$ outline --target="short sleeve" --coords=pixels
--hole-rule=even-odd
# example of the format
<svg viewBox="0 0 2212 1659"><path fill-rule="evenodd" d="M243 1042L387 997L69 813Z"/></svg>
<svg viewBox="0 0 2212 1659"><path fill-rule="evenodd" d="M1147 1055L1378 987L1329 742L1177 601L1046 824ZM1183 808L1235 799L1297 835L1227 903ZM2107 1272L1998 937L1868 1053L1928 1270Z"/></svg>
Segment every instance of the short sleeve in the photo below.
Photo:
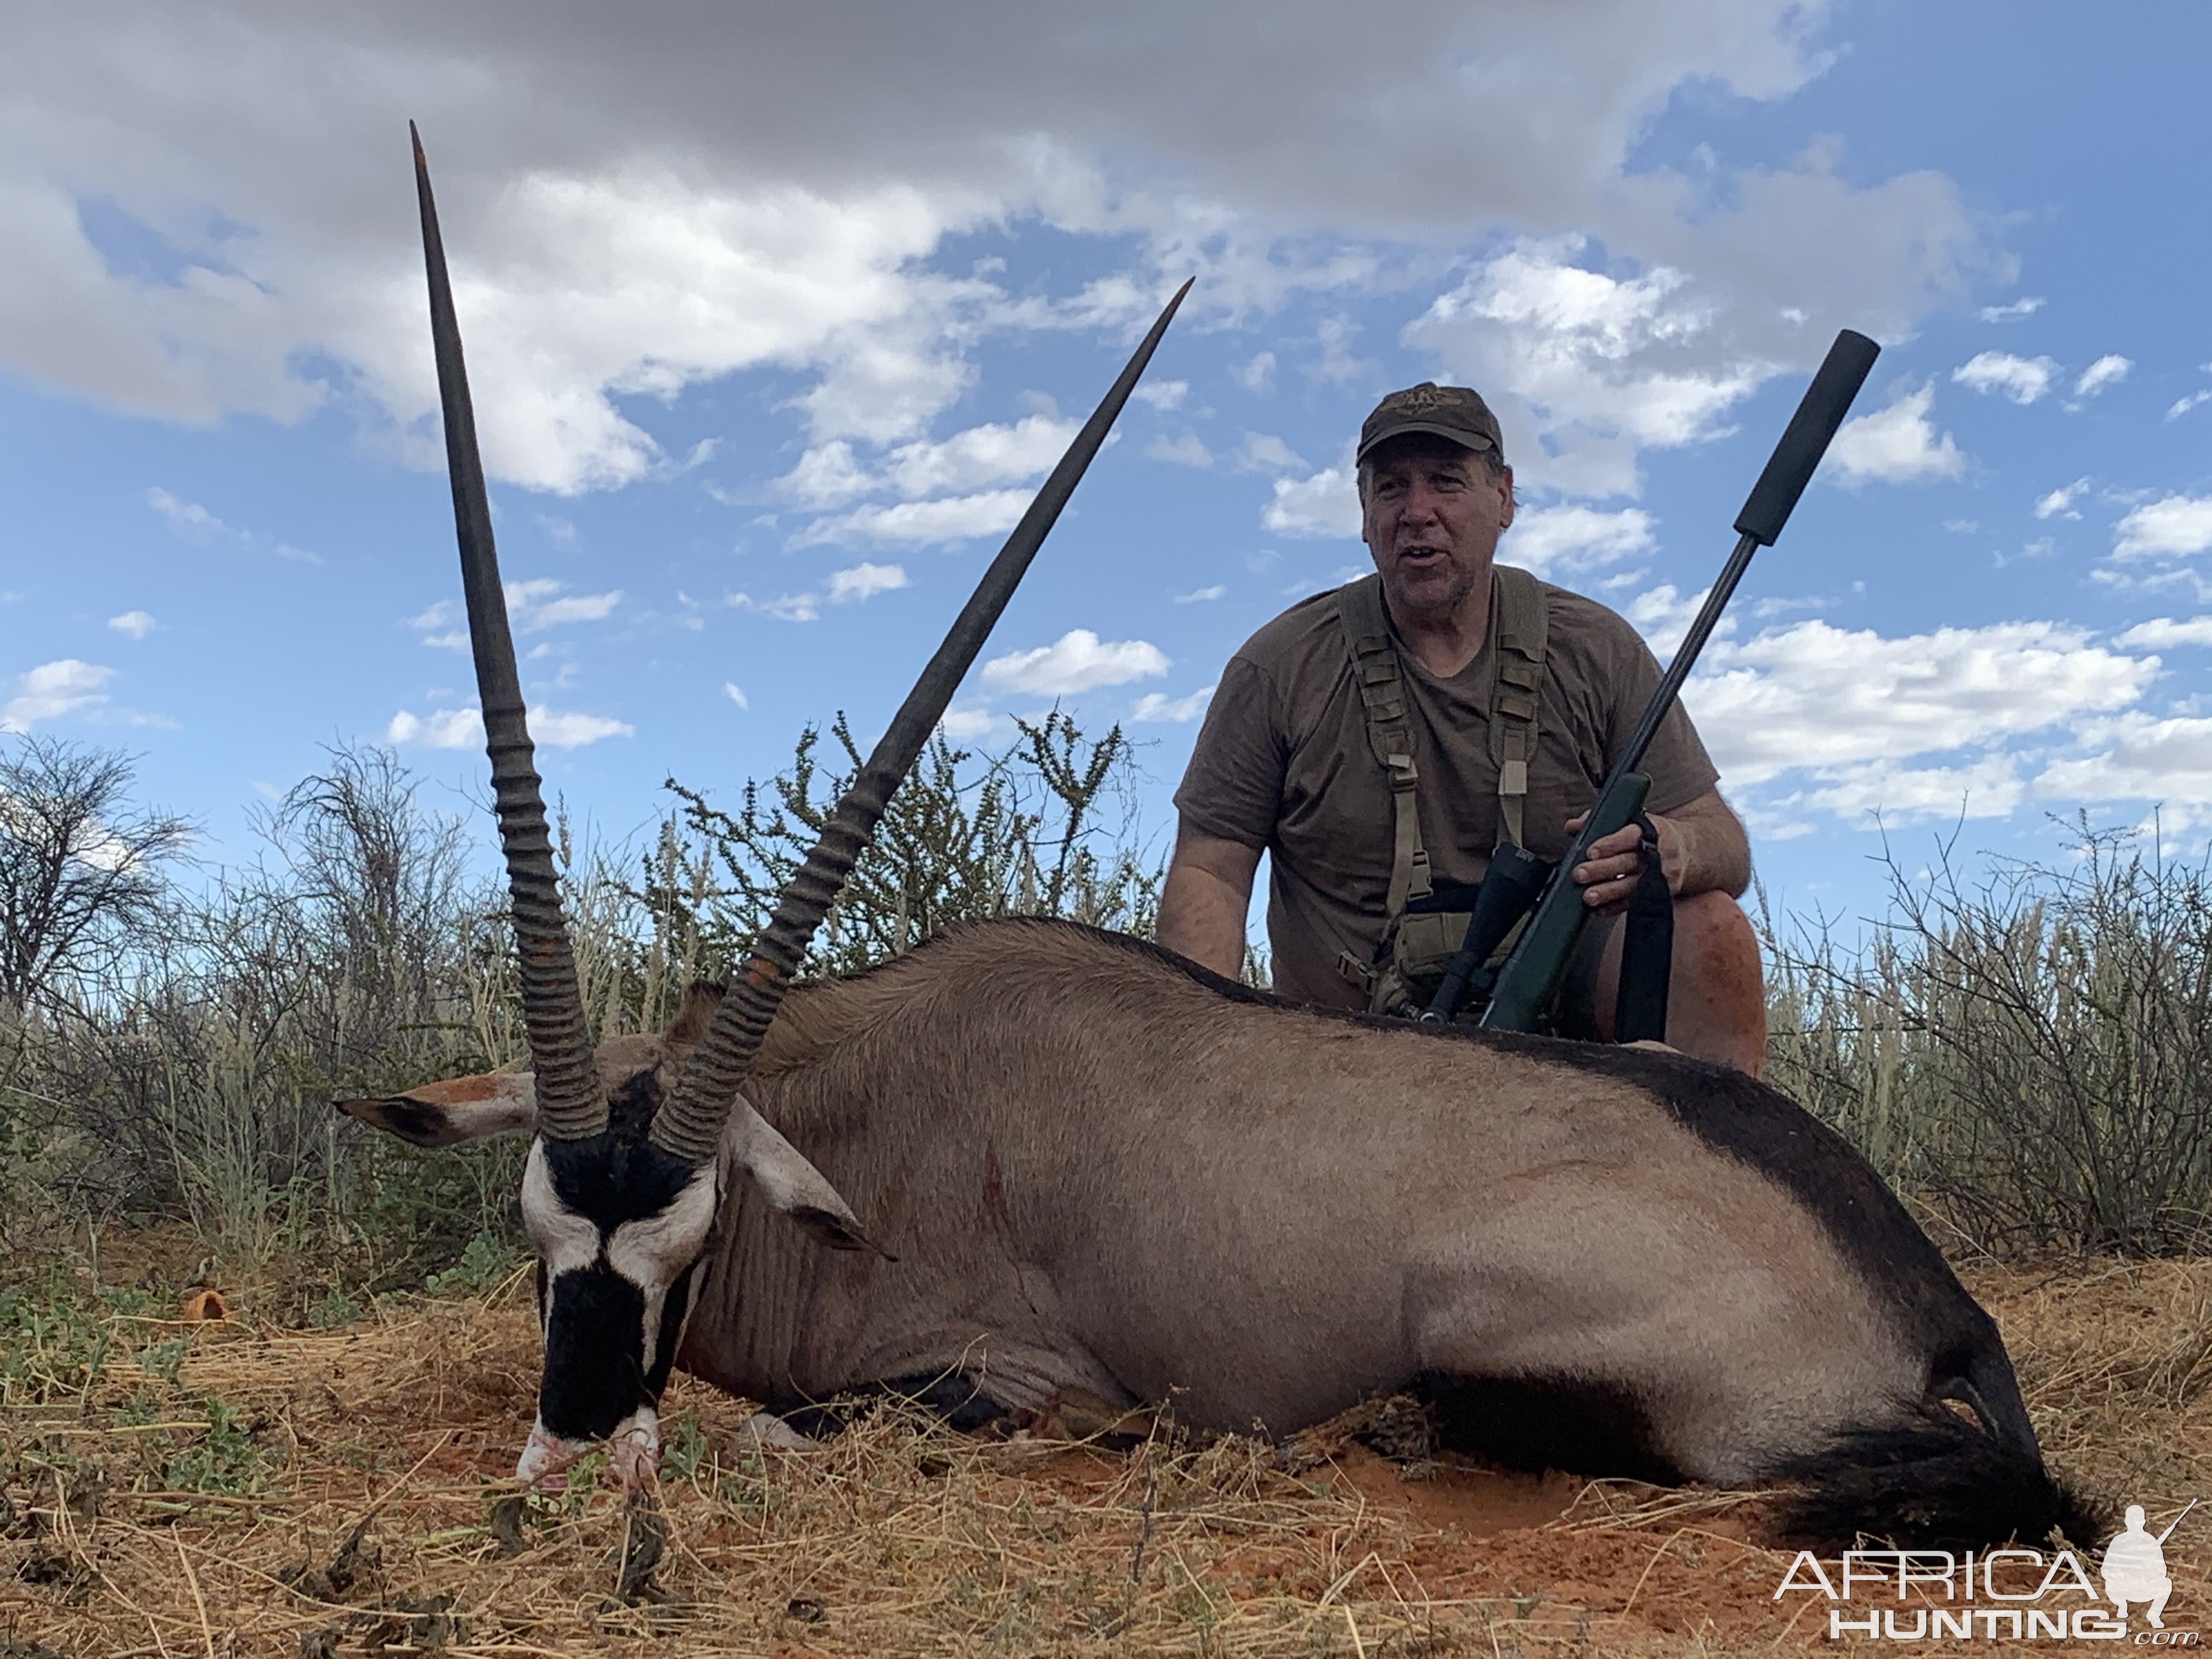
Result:
<svg viewBox="0 0 2212 1659"><path fill-rule="evenodd" d="M1274 713L1273 689L1263 672L1241 654L1229 660L1212 699L1174 802L1185 822L1202 834L1264 849L1273 839L1279 817L1285 775L1286 745Z"/></svg>

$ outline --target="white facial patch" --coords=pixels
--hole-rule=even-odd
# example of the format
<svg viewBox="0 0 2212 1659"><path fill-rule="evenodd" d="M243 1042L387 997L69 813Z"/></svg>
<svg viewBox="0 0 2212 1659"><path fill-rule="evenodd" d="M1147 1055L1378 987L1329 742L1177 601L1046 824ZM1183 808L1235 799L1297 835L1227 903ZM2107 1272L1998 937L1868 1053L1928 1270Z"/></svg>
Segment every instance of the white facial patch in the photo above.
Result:
<svg viewBox="0 0 2212 1659"><path fill-rule="evenodd" d="M685 1185L657 1216L619 1224L607 1247L608 1266L640 1290L644 1297L642 1321L643 1362L653 1364L666 1291L684 1269L698 1259L718 1205L716 1170L710 1165L696 1169Z"/></svg>
<svg viewBox="0 0 2212 1659"><path fill-rule="evenodd" d="M556 1192L544 1154L543 1141L533 1143L526 1159L520 1202L526 1228L550 1275L589 1267L599 1258L599 1231L590 1219L568 1208Z"/></svg>

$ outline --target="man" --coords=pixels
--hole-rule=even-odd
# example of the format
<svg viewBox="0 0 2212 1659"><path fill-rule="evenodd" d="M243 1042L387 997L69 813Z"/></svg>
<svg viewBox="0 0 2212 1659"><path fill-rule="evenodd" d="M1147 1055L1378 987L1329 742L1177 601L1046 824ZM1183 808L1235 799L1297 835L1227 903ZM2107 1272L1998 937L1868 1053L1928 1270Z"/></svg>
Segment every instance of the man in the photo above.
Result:
<svg viewBox="0 0 2212 1659"><path fill-rule="evenodd" d="M1426 912L1451 908L1454 887L1478 884L1495 846L1510 838L1543 859L1558 860L1661 678L1652 655L1625 621L1599 604L1492 562L1516 505L1495 416L1473 390L1425 384L1385 398L1363 427L1357 462L1363 532L1378 574L1297 604L1252 636L1226 666L1176 799L1181 823L1158 914L1161 943L1227 976L1242 969L1246 915L1260 853L1272 855L1268 924L1275 988L1299 1000L1364 1009L1425 994L1442 961ZM1677 706L1662 725L1644 765L1654 780L1647 809L1675 913L1668 1040L1678 1048L1757 1074L1763 1058L1765 1012L1756 939L1736 900L1749 884L1748 842L1686 714ZM1620 971L1622 915L1644 866L1634 825L1597 842L1572 874L1594 915L1554 1014L1562 1034L1609 1040Z"/></svg>
<svg viewBox="0 0 2212 1659"><path fill-rule="evenodd" d="M2104 1553L2101 1574L2108 1599L2115 1604L2120 1619L2126 1620L2130 1601L2145 1601L2148 1623L2155 1629L2164 1629L2162 1613L2173 1588L2161 1553L2166 1533L2154 1537L2147 1533L2144 1508L2130 1504L2124 1512L2125 1529L2113 1537Z"/></svg>

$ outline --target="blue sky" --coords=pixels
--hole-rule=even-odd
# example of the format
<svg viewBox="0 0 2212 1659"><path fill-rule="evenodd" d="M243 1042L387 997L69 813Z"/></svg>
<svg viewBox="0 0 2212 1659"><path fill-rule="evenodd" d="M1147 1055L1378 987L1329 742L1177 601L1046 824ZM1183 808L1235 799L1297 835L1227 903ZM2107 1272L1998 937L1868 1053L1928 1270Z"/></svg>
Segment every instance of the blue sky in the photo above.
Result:
<svg viewBox="0 0 2212 1659"><path fill-rule="evenodd" d="M1850 913L1875 904L1881 824L1912 860L1963 817L1962 848L2048 857L2074 811L2199 847L2212 822L2212 362L2197 97L2212 19L2187 7L1861 4L1480 5L1128 4L1079 17L1001 0L935 8L517 4L16 6L0 78L0 189L14 246L0 273L0 726L129 748L149 797L202 822L213 859L248 853L247 811L343 740L387 740L454 807L482 797L412 217L404 122L420 120L438 182L544 773L576 811L617 835L653 818L664 776L727 793L782 763L800 726L848 708L864 732L883 720L1019 507L1168 290L1195 272L1194 299L956 706L954 730L984 741L1052 702L1144 743L1148 823L1166 841L1170 793L1222 660L1277 609L1362 567L1345 458L1376 396L1425 377L1475 384L1501 411L1524 507L1502 554L1613 604L1665 651L1729 545L1729 522L1834 329L1861 327L1887 347L1857 412L1779 546L1761 555L1688 697L1782 902Z"/></svg>

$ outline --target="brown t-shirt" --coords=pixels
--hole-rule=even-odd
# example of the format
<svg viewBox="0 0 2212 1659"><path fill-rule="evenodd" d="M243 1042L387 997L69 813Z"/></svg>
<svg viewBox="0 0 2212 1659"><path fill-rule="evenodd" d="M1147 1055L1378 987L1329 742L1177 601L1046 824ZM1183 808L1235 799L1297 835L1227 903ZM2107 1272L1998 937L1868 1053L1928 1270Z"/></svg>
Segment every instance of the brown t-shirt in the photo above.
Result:
<svg viewBox="0 0 2212 1659"><path fill-rule="evenodd" d="M1387 779L1369 744L1333 590L1299 602L1258 631L1226 665L1174 801L1187 824L1201 833L1268 851L1271 870L1268 925L1275 988L1298 1000L1361 1008L1366 994L1336 968L1341 950L1370 962L1382 936L1393 848L1392 808ZM1529 851L1554 860L1566 850L1565 820L1586 810L1657 686L1661 669L1632 627L1603 605L1543 583L1547 623L1545 673L1523 822ZM1484 648L1456 677L1439 679L1399 650L1418 775L1419 826L1436 885L1479 883L1499 836L1498 769L1489 746L1489 711L1497 678L1495 593ZM1719 776L1679 702L1662 723L1643 764L1653 781L1647 810L1666 813L1708 793Z"/></svg>

